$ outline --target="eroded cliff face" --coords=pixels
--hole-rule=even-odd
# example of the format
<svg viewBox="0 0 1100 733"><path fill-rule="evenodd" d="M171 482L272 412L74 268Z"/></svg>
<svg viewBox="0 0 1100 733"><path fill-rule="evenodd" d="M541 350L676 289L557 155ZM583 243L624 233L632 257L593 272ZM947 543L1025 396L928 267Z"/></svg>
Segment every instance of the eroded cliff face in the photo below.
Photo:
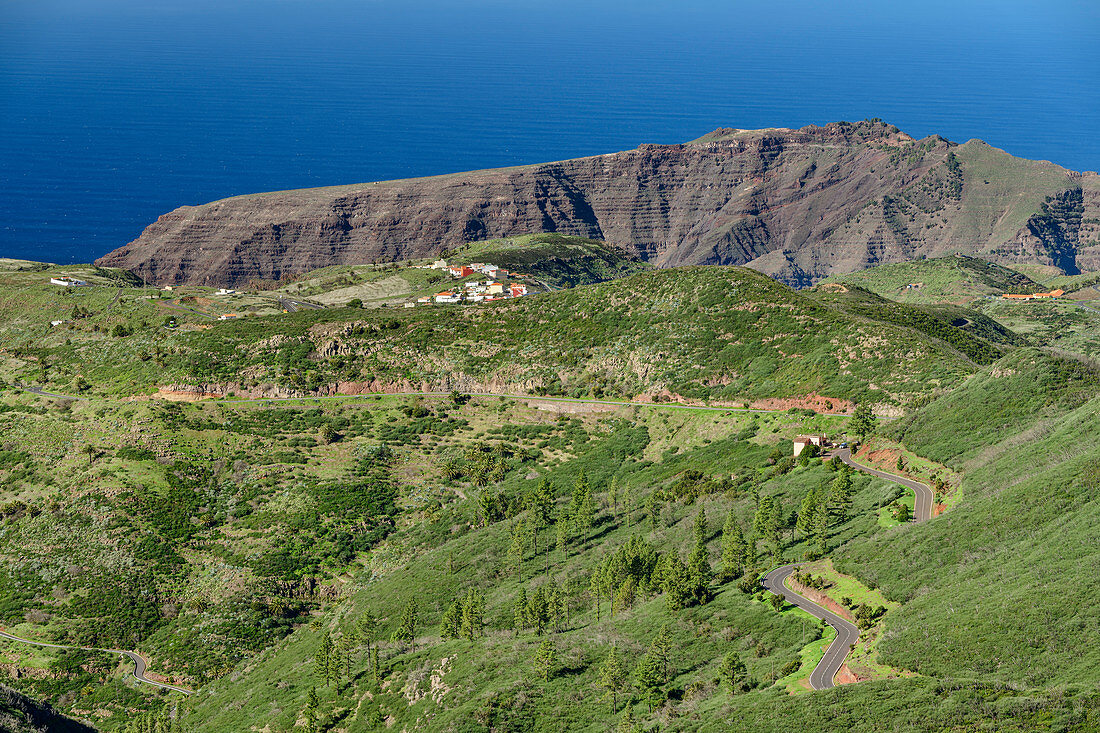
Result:
<svg viewBox="0 0 1100 733"><path fill-rule="evenodd" d="M849 272L879 263L960 251L1011 261L1036 261L1071 269L1082 259L1099 260L1100 246L1087 247L1089 210L1100 206L1100 185L1095 174L1077 175L1051 164L1018 159L975 140L960 147L936 136L918 141L878 121L802 128L747 131L722 129L686 145L642 145L637 150L539 165L339 187L251 195L176 209L149 226L138 239L100 259L96 264L126 268L161 284L242 284L253 278L274 279L336 264L357 264L425 257L470 241L535 232L558 232L600 239L622 247L659 266L694 264L746 264L795 286L804 286L835 272Z"/></svg>

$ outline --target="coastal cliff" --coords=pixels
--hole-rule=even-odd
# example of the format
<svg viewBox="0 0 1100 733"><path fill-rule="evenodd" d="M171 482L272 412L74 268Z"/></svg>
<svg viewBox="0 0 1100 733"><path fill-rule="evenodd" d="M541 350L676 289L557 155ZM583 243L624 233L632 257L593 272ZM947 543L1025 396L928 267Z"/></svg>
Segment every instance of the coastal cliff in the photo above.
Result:
<svg viewBox="0 0 1100 733"><path fill-rule="evenodd" d="M559 162L414 179L250 195L179 208L157 219L139 238L96 261L99 265L125 268L159 284L236 285L255 279L276 280L322 267L427 257L470 241L535 232L557 232L605 240L659 267L695 264L745 264L795 286L806 286L833 273L854 271L880 263L960 252L1002 261L1054 265L1069 273L1100 266L1100 178L1095 174L1078 174L1050 163L1020 159L975 140L959 146L935 135L919 141L878 120L791 129L741 130L721 129L685 145L642 145L635 150Z"/></svg>

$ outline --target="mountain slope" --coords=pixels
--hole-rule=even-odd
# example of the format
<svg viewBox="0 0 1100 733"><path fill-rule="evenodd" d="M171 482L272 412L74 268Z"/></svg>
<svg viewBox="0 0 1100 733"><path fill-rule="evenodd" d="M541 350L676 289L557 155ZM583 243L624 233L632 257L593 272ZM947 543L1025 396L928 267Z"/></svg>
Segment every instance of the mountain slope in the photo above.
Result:
<svg viewBox="0 0 1100 733"><path fill-rule="evenodd" d="M100 264L127 268L159 283L234 284L257 278L274 280L327 266L414 259L477 240L538 232L556 232L604 240L661 267L689 264L746 264L795 285L806 285L833 273L854 271L873 264L959 251L1058 266L1068 273L1100 257L1093 235L1100 231L1100 177L1073 173L1050 163L1021 160L974 140L960 147L937 136L916 141L880 120L793 129L720 130L685 145L642 145L637 150L545 164L416 179L243 196L174 210L149 226L138 239L100 259Z"/></svg>
<svg viewBox="0 0 1100 733"><path fill-rule="evenodd" d="M693 267L651 271L612 281L477 307L431 307L367 313L346 309L242 320L179 336L178 347L193 355L175 363L184 369L164 373L202 392L231 392L256 396L295 393L351 393L419 389L433 391L461 390L592 397L679 396L734 401L819 395L836 400L831 408L819 397L822 409L840 409L844 399L898 404L959 381L1000 350L988 342L950 325L932 336L895 319L885 321L832 308L747 268ZM913 311L912 307L894 304L891 313Z"/></svg>
<svg viewBox="0 0 1100 733"><path fill-rule="evenodd" d="M825 281L852 284L899 302L926 304L956 303L964 304L985 296L999 296L1004 293L1030 293L1044 291L1043 285L1012 269L982 259L960 255L939 258L914 260L894 264L882 265L857 272L834 276Z"/></svg>
<svg viewBox="0 0 1100 733"><path fill-rule="evenodd" d="M890 624L879 648L887 662L933 676L979 679L1035 687L1100 679L1100 587L1093 571L1100 559L1100 464L1097 453L1100 376L1087 366L1024 348L1005 358L985 373L892 426L888 432L914 451L961 471L963 500L958 506L933 521L897 534L859 539L838 551L837 565L864 578L903 605Z"/></svg>

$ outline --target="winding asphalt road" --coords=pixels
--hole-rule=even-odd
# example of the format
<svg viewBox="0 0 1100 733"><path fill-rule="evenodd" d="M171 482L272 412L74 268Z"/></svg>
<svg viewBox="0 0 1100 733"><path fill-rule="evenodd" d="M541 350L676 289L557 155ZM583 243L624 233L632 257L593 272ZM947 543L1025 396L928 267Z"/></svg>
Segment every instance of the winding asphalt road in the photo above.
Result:
<svg viewBox="0 0 1100 733"><path fill-rule="evenodd" d="M816 690L834 688L834 680L852 647L859 639L859 628L840 616L786 587L785 580L801 565L796 563L779 567L769 572L763 580L764 587L772 593L783 596L787 601L809 613L816 618L823 619L837 631L837 637L830 645L808 679L811 687ZM849 449L839 449L831 453L853 468L871 475L901 484L915 492L914 522L922 522L931 519L933 506L933 492L927 485L904 477L864 466L853 460Z"/></svg>
<svg viewBox="0 0 1100 733"><path fill-rule="evenodd" d="M140 682L160 688L178 692L188 695L193 694L193 691L185 688L155 681L147 678L145 674L148 668L146 660L135 652L127 650L110 649L56 644L30 640L10 634L4 631L0 631L0 638L33 645L58 649L77 649L87 651L105 652L119 655L130 659L134 665L133 676Z"/></svg>
<svg viewBox="0 0 1100 733"><path fill-rule="evenodd" d="M897 483L914 491L915 496L914 517L914 522L924 522L932 518L934 498L933 492L926 484L904 477L871 468L855 462L852 458L850 449L838 449L832 453L837 456L846 464L859 471Z"/></svg>
<svg viewBox="0 0 1100 733"><path fill-rule="evenodd" d="M766 589L775 594L783 596L787 601L819 619L823 619L837 631L837 636L827 649L820 662L811 673L809 679L810 686L816 690L832 688L834 684L833 680L854 644L858 641L860 632L857 626L838 615L813 602L785 586L785 581L800 565L790 564L772 570L765 576L763 584Z"/></svg>

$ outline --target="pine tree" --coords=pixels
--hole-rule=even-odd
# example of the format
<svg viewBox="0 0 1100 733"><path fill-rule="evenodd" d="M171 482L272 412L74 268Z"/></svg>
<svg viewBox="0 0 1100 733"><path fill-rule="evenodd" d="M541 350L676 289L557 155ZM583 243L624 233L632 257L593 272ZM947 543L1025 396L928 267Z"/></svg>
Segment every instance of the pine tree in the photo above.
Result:
<svg viewBox="0 0 1100 733"><path fill-rule="evenodd" d="M307 699L304 711L304 716L307 722L307 730L311 733L315 733L319 727L319 708L320 704L318 695L315 687L311 687L307 694Z"/></svg>
<svg viewBox="0 0 1100 733"><path fill-rule="evenodd" d="M481 637L484 627L484 599L480 591L470 590L462 603L460 627L460 635L466 639L471 640Z"/></svg>
<svg viewBox="0 0 1100 733"><path fill-rule="evenodd" d="M571 523L568 508L563 507L555 526L556 542L558 551L562 554L562 562L568 561L568 545L570 537L570 531Z"/></svg>
<svg viewBox="0 0 1100 733"><path fill-rule="evenodd" d="M852 481L850 468L845 465L831 483L828 504L831 512L838 516L846 516L851 504L851 495Z"/></svg>
<svg viewBox="0 0 1100 733"><path fill-rule="evenodd" d="M549 525L553 515L554 499L552 487L548 479L542 479L532 492L528 500L528 505L531 510L532 518L533 552L536 559L538 555L538 533L540 529Z"/></svg>
<svg viewBox="0 0 1100 733"><path fill-rule="evenodd" d="M356 624L357 635L360 643L365 644L369 655L373 644L377 626L377 619L368 607L359 618Z"/></svg>
<svg viewBox="0 0 1100 733"><path fill-rule="evenodd" d="M667 684L670 678L670 670L672 646L672 638L670 626L666 622L660 629L650 648L653 652L660 665L662 678L662 682Z"/></svg>
<svg viewBox="0 0 1100 733"><path fill-rule="evenodd" d="M627 704L616 728L616 733L642 733L642 729L635 719L631 707Z"/></svg>
<svg viewBox="0 0 1100 733"><path fill-rule="evenodd" d="M445 640L454 639L459 637L462 623L462 608L459 600L454 599L443 614L440 621L439 630L440 636Z"/></svg>
<svg viewBox="0 0 1100 733"><path fill-rule="evenodd" d="M746 544L739 524L732 509L728 513L723 530L722 543L722 552L723 576L729 579L738 578L742 573L746 563Z"/></svg>
<svg viewBox="0 0 1100 733"><path fill-rule="evenodd" d="M327 685L330 679L331 659L335 654L335 648L331 637L327 629L323 635L320 645L314 656L314 670L316 677L323 683Z"/></svg>
<svg viewBox="0 0 1100 733"><path fill-rule="evenodd" d="M691 596L696 603L705 603L709 598L709 586L712 576L712 569L710 564L708 551L705 544L700 543L695 546L689 558L688 571Z"/></svg>
<svg viewBox="0 0 1100 733"><path fill-rule="evenodd" d="M620 495L619 482L617 477L613 476L609 484L608 491L608 497L609 507L616 522L618 522L618 506L620 499Z"/></svg>
<svg viewBox="0 0 1100 733"><path fill-rule="evenodd" d="M625 682L627 675L626 670L614 644L600 668L600 686L606 691L604 697L611 696L612 700L612 711L617 710L617 697Z"/></svg>
<svg viewBox="0 0 1100 733"><path fill-rule="evenodd" d="M718 673L720 679L727 687L732 695L744 690L748 679L747 669L737 653L731 651L724 658L719 667Z"/></svg>
<svg viewBox="0 0 1100 733"><path fill-rule="evenodd" d="M507 555L507 564L516 570L517 577L522 578L522 570L523 560L526 550L528 530L527 523L522 516L513 524L511 534L511 541Z"/></svg>
<svg viewBox="0 0 1100 733"><path fill-rule="evenodd" d="M652 647L643 656L634 669L634 677L635 685L644 700L648 703L651 712L655 704L659 702L665 695L663 688L663 678L660 662Z"/></svg>
<svg viewBox="0 0 1100 733"><path fill-rule="evenodd" d="M637 592L637 585L634 577L628 577L625 581L621 583L615 594L612 616L614 613L614 608L624 610L632 606L636 598Z"/></svg>
<svg viewBox="0 0 1100 733"><path fill-rule="evenodd" d="M391 641L410 644L414 641L416 629L419 618L419 613L417 605L415 601L411 601L403 608L401 619L398 628L391 634Z"/></svg>
<svg viewBox="0 0 1100 733"><path fill-rule="evenodd" d="M708 532L707 519L704 505L700 503L699 511L697 513L693 525L693 533L695 544L698 545L705 544Z"/></svg>
<svg viewBox="0 0 1100 733"><path fill-rule="evenodd" d="M861 442L869 435L874 432L876 425L876 421L869 404L861 403L855 409L848 425L848 431L853 434L858 436Z"/></svg>
<svg viewBox="0 0 1100 733"><path fill-rule="evenodd" d="M525 588L521 587L518 592L513 607L513 627L517 636L527 627L527 598Z"/></svg>
<svg viewBox="0 0 1100 733"><path fill-rule="evenodd" d="M590 588L595 600L595 607L597 618L597 624L600 620L601 604L601 597L603 586L604 586L601 568L597 568L593 573L590 579Z"/></svg>
<svg viewBox="0 0 1100 733"><path fill-rule="evenodd" d="M668 557L665 563L662 580L662 584L665 594L667 610L671 612L677 611L685 607L692 596L688 569L676 554L672 553Z"/></svg>
<svg viewBox="0 0 1100 733"><path fill-rule="evenodd" d="M548 594L542 585L528 598L526 615L529 624L534 627L537 636L542 636L543 632L550 621L550 607Z"/></svg>
<svg viewBox="0 0 1100 733"><path fill-rule="evenodd" d="M533 666L537 677L545 682L552 678L556 670L557 661L556 652L553 644L549 638L545 638L540 644L536 653Z"/></svg>
<svg viewBox="0 0 1100 733"><path fill-rule="evenodd" d="M816 508L816 512L813 524L817 543L817 553L821 555L825 554L827 547L828 530L830 525L830 519L827 506L825 502L818 502Z"/></svg>
<svg viewBox="0 0 1100 733"><path fill-rule="evenodd" d="M581 536L582 546L587 540L587 533L593 525L595 510L590 487L586 473L582 471L576 481L570 508L574 531Z"/></svg>
<svg viewBox="0 0 1100 733"><path fill-rule="evenodd" d="M649 521L651 530L655 530L658 526L660 518L661 502L655 489L646 499L644 505L645 516Z"/></svg>
<svg viewBox="0 0 1100 733"><path fill-rule="evenodd" d="M807 539L812 535L813 531L814 520L817 510L818 496L816 491L812 490L805 495L801 502L797 517L796 525L796 529L803 539Z"/></svg>

